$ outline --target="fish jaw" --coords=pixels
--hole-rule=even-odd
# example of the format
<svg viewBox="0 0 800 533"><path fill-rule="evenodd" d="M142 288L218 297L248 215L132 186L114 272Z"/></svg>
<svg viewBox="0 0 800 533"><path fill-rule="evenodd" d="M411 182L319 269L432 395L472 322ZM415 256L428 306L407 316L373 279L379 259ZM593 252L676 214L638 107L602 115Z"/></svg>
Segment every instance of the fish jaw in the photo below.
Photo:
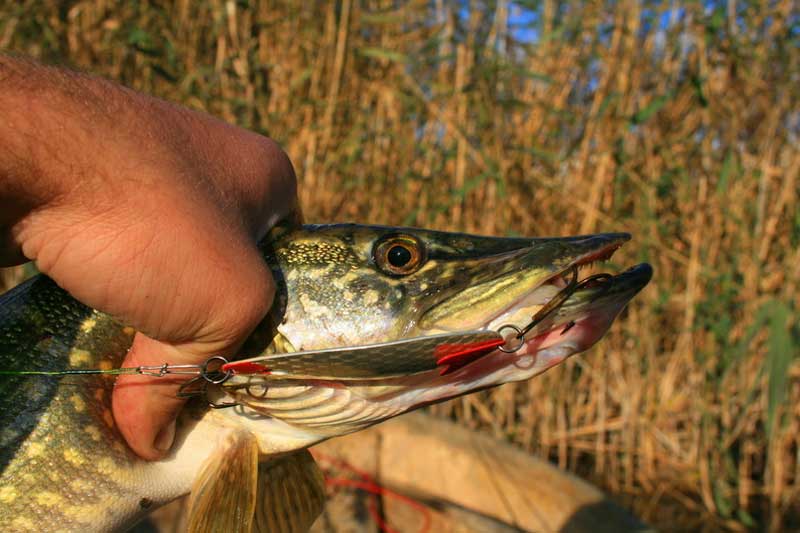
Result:
<svg viewBox="0 0 800 533"><path fill-rule="evenodd" d="M513 354L521 358L535 356L537 360L537 367L546 369L556 365L571 355L585 351L591 347L603 337L615 319L633 297L647 285L652 277L652 267L648 264L639 264L612 278L608 287L595 286L578 291L565 301L552 315L525 337L525 343ZM488 325L489 329L501 329L507 319L505 315L496 318Z"/></svg>
<svg viewBox="0 0 800 533"><path fill-rule="evenodd" d="M632 298L649 283L652 276L652 267L647 264L640 264L614 277L610 288L592 287L575 292L542 328L537 328L521 342L514 338L509 338L506 347L520 347L511 353L496 350L452 373L441 375L430 374L411 377L406 381L406 388L382 398L408 410L435 403L487 388L510 382L527 380L556 366L572 355L588 350L605 335L614 320ZM505 324L506 316L514 313L513 307L505 314L496 318L487 326L491 329L500 327Z"/></svg>
<svg viewBox="0 0 800 533"><path fill-rule="evenodd" d="M486 328L487 318L505 315L511 309L521 310L521 301L540 307L553 295L547 290L563 288L562 276L570 270L610 258L618 248L631 238L628 233L607 233L572 237L531 239L527 245L507 253L483 258L477 270L487 269L491 275L475 275L476 282L426 310L419 322L420 329L426 333Z"/></svg>

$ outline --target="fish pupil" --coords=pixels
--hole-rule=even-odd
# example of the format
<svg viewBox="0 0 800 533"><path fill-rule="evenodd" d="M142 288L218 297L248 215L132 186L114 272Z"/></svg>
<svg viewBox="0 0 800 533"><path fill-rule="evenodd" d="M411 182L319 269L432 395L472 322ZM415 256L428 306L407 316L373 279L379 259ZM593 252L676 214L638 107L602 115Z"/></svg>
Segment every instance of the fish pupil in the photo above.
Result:
<svg viewBox="0 0 800 533"><path fill-rule="evenodd" d="M399 245L395 245L389 249L387 256L388 262L395 267L403 267L411 261L412 255L410 251L405 247Z"/></svg>

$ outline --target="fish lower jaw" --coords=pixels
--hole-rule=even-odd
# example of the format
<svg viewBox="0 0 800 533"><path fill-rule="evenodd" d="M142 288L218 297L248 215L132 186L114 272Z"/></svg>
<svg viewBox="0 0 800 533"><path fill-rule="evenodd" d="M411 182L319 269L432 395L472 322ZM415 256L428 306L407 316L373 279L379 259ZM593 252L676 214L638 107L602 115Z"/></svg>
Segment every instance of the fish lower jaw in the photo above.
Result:
<svg viewBox="0 0 800 533"><path fill-rule="evenodd" d="M497 350L451 374L439 377L436 381L444 387L433 386L430 394L426 395L428 401L439 401L432 398L437 388L441 397L450 397L465 394L481 388L494 386L509 382L526 380L559 364L572 355L585 351L602 338L623 306L621 305L591 311L573 320L574 325L558 324L547 331L526 340L517 352L509 353Z"/></svg>
<svg viewBox="0 0 800 533"><path fill-rule="evenodd" d="M535 356L537 360L547 361L555 357L560 357L559 362L570 355L587 350L603 337L611 325L617 314L616 309L611 312L593 312L565 324L560 324L546 332L528 340L516 355L520 356L531 355Z"/></svg>
<svg viewBox="0 0 800 533"><path fill-rule="evenodd" d="M512 381L524 380L561 363L570 356L584 351L593 345L605 334L607 327L599 327L590 317L582 320L576 320L574 325L566 332L562 333L565 326L561 326L527 341L519 351L514 354L513 367L521 370L520 375L515 377Z"/></svg>

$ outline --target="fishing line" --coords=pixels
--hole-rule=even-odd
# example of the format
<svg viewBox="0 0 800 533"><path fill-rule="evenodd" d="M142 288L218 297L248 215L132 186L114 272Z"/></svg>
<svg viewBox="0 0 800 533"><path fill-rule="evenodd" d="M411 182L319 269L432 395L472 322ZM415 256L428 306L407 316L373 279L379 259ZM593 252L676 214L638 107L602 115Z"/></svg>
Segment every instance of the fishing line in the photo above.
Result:
<svg viewBox="0 0 800 533"><path fill-rule="evenodd" d="M58 376L81 375L139 375L155 377L163 377L167 375L193 375L198 376L210 383L216 384L224 382L232 373L228 371L224 372L220 370L223 365L228 363L228 360L220 356L213 356L201 364L191 365L192 364L175 365L166 363L159 365L143 365L135 367L125 367L109 369L74 369L52 370L0 370L0 375L33 376Z"/></svg>

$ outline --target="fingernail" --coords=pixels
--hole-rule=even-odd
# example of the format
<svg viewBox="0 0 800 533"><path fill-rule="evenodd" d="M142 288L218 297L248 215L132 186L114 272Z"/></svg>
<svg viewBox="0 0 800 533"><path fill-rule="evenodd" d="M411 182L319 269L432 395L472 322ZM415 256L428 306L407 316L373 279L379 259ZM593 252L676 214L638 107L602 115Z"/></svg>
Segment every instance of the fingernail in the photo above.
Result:
<svg viewBox="0 0 800 533"><path fill-rule="evenodd" d="M172 446L175 437L176 427L176 423L174 419L166 426L160 430L155 439L154 446L158 451L164 453L169 451Z"/></svg>

